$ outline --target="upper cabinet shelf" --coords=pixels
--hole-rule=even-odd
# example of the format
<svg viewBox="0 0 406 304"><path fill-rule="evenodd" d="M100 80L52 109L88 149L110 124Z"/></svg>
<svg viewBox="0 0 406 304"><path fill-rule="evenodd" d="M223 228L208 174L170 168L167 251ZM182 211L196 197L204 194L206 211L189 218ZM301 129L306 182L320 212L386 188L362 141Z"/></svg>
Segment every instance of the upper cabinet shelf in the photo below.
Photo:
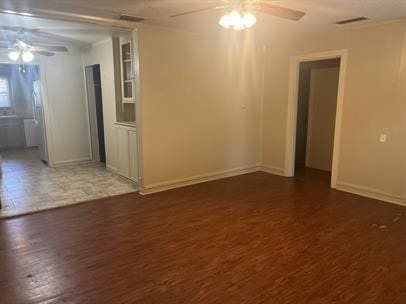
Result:
<svg viewBox="0 0 406 304"><path fill-rule="evenodd" d="M135 79L134 70L134 62L133 57L131 37L120 37L120 58L122 77L122 81L121 85L122 89L122 103L135 103L135 84L134 77Z"/></svg>

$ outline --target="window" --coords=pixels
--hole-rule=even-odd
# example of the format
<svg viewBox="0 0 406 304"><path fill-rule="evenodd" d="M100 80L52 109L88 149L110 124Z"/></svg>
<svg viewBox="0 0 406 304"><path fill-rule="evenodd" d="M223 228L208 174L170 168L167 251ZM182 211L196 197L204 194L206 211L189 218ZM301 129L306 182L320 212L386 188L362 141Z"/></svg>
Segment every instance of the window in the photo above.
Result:
<svg viewBox="0 0 406 304"><path fill-rule="evenodd" d="M0 78L0 108L11 107L10 89L9 82L8 78L6 78L2 77L4 78Z"/></svg>

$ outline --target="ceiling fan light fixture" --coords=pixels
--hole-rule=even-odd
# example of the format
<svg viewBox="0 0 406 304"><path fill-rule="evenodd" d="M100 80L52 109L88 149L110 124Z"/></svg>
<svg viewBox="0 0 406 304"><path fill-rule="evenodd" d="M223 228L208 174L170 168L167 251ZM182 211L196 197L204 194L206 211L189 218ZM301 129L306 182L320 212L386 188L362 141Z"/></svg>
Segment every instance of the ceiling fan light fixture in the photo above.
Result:
<svg viewBox="0 0 406 304"><path fill-rule="evenodd" d="M17 61L18 60L20 56L20 52L13 50L9 52L8 55L9 59L13 61Z"/></svg>
<svg viewBox="0 0 406 304"><path fill-rule="evenodd" d="M31 62L34 58L34 54L32 52L28 51L24 51L22 54L22 58L25 63L27 63Z"/></svg>
<svg viewBox="0 0 406 304"><path fill-rule="evenodd" d="M231 27L231 21L229 15L230 14L226 14L221 17L219 21L219 25L220 25L225 28L228 29Z"/></svg>
<svg viewBox="0 0 406 304"><path fill-rule="evenodd" d="M247 12L243 14L243 21L246 29L247 28L251 27L256 24L257 20L255 16L252 14L248 12Z"/></svg>
<svg viewBox="0 0 406 304"><path fill-rule="evenodd" d="M248 12L243 12L242 15L239 11L235 10L221 17L221 18L218 23L223 27L227 29L233 28L232 29L237 31L246 29L256 24L256 17L252 14Z"/></svg>

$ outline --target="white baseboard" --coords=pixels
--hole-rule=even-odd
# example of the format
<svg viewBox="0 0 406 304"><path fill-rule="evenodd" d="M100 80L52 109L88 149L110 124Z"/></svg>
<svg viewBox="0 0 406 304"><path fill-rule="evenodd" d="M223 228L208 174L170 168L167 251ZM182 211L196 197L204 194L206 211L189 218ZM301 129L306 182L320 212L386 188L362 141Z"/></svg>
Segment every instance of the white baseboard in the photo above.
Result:
<svg viewBox="0 0 406 304"><path fill-rule="evenodd" d="M195 184L211 181L244 174L260 171L260 165L254 165L252 166L240 167L238 168L199 175L189 177L180 179L173 180L165 182L148 185L144 186L143 189L140 189L140 194L145 195L163 191Z"/></svg>
<svg viewBox="0 0 406 304"><path fill-rule="evenodd" d="M87 157L83 158L71 159L59 161L54 161L53 166L57 167L58 166L73 165L77 164L86 163L92 161L91 158Z"/></svg>
<svg viewBox="0 0 406 304"><path fill-rule="evenodd" d="M337 181L336 189L342 191L351 193L367 197L383 201L399 205L406 206L406 198L379 190L368 187L362 186L340 181Z"/></svg>
<svg viewBox="0 0 406 304"><path fill-rule="evenodd" d="M270 166L266 165L262 165L261 167L260 165L260 171L271 174L281 176L286 177L285 173L285 169L280 167Z"/></svg>
<svg viewBox="0 0 406 304"><path fill-rule="evenodd" d="M106 168L107 170L112 172L115 173L117 172L117 168L110 165L107 165L106 163Z"/></svg>
<svg viewBox="0 0 406 304"><path fill-rule="evenodd" d="M284 168L268 166L269 165L256 165L236 168L234 169L221 171L205 174L193 176L186 178L173 180L165 182L148 185L138 191L142 195L146 195L195 184L211 181L244 174L260 171L284 177L286 177ZM367 187L352 184L347 182L337 181L336 189L342 191L367 197L395 204L399 205L406 206L406 197L397 196L383 191Z"/></svg>

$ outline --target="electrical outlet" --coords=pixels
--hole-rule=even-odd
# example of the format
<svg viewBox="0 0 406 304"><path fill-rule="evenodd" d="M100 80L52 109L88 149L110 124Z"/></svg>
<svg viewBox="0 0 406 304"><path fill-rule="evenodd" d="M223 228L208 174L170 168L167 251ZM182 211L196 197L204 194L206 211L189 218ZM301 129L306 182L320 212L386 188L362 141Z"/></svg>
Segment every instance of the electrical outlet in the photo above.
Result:
<svg viewBox="0 0 406 304"><path fill-rule="evenodd" d="M387 139L387 134L381 134L380 138L380 142L383 143L385 143Z"/></svg>

